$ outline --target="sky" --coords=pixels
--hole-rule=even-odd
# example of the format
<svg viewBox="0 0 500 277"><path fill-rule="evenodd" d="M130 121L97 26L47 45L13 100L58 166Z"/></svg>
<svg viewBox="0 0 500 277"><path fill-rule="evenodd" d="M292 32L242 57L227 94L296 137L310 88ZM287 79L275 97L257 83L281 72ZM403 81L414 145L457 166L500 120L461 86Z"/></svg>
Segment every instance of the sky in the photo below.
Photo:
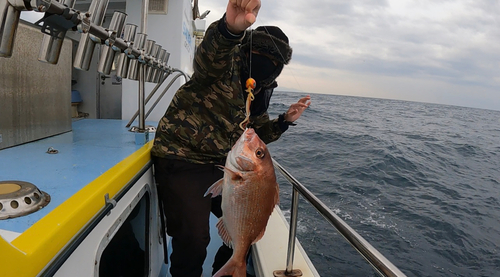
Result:
<svg viewBox="0 0 500 277"><path fill-rule="evenodd" d="M292 61L283 71L278 80L278 90L355 96L404 100L500 110L500 0L449 1L429 0L410 1L404 0L356 0L350 1L328 0L262 0L262 6L253 28L263 25L277 25L288 35L293 52ZM225 11L228 0L199 0L200 13L210 9L207 19L207 25L221 17Z"/></svg>

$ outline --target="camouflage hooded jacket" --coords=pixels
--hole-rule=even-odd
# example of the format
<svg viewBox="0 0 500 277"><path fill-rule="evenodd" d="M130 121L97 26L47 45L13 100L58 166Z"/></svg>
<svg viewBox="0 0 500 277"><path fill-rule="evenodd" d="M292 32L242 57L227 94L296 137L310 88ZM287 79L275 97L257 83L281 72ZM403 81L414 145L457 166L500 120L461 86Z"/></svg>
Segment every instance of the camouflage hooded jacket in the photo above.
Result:
<svg viewBox="0 0 500 277"><path fill-rule="evenodd" d="M191 79L177 91L165 114L161 119L157 129L153 147L151 152L153 156L171 159L178 159L199 164L223 162L232 146L244 131L238 126L245 118L245 110L246 92L242 89L240 72L243 65L242 56L240 49L242 37L229 38L221 33L219 21L215 21L207 30L205 36L196 53L194 63L194 73ZM278 139L286 128L283 128L282 119L269 120L266 103L265 108L259 107L251 110L260 110L257 116L252 112L250 119L252 126L265 143L269 143ZM272 86L263 89L260 93L267 93L269 97L277 83L274 82Z"/></svg>

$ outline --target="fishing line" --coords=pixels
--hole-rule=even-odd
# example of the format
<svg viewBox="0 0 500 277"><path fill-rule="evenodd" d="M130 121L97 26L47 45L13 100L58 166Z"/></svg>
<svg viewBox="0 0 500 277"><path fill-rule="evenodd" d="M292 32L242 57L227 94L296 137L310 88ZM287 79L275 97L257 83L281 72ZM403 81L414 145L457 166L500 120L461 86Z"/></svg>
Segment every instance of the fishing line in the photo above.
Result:
<svg viewBox="0 0 500 277"><path fill-rule="evenodd" d="M250 36L249 59L249 77L246 82L246 90L245 90L248 94L246 102L246 116L244 120L239 125L242 130L245 130L247 124L248 124L250 116L250 107L251 103L255 98L253 93L256 86L256 81L252 77L252 58L253 36L253 30L250 29ZM282 59L282 63L285 64L285 59L282 53L278 47L271 34L270 38L274 46ZM291 70L292 76L298 85L301 91L303 91L294 73L292 68ZM266 26L263 26L267 33L270 34Z"/></svg>
<svg viewBox="0 0 500 277"><path fill-rule="evenodd" d="M291 70L291 74L295 81L299 87L299 90L302 92L304 92L294 73L292 68L291 67L287 67ZM271 40L278 51L282 59L283 63L285 63L285 59L283 55L278 47L276 43L272 37L273 36L270 36ZM263 26L267 33L270 34L266 26Z"/></svg>
<svg viewBox="0 0 500 277"><path fill-rule="evenodd" d="M249 62L249 77L246 81L246 92L248 93L246 103L246 110L245 108L246 116L245 118L239 125L242 130L245 130L247 125L248 124L251 112L250 109L251 102L255 99L253 92L256 86L256 80L251 77L252 75L252 55L253 39L252 41L253 35L253 30L250 29L250 38L249 57L250 61Z"/></svg>
<svg viewBox="0 0 500 277"><path fill-rule="evenodd" d="M252 74L252 54L253 38L253 30L250 29L250 39L249 62L249 79L251 78Z"/></svg>

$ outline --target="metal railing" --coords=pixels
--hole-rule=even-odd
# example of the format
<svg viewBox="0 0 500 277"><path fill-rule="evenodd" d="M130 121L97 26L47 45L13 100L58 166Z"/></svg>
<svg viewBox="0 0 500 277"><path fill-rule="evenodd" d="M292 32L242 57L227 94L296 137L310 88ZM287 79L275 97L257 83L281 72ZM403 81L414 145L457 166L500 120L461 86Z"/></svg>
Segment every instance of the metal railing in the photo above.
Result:
<svg viewBox="0 0 500 277"><path fill-rule="evenodd" d="M298 200L299 193L331 224L335 227L338 232L365 258L381 276L393 276L402 277L407 275L402 272L369 243L322 202L312 193L289 173L277 162L273 159L274 166L278 169L285 178L289 181L293 188L291 208L290 223L289 237L285 275L292 272L293 268L293 263L297 222Z"/></svg>
<svg viewBox="0 0 500 277"><path fill-rule="evenodd" d="M142 108L142 113L143 111L142 117L145 121L149 115L167 92L178 78L184 77L186 83L190 79L188 75L182 71L178 69L173 69L163 74L159 81L153 89L148 95L145 99L143 105L146 105L156 93L170 75L174 72L178 72L178 74L174 76L170 82L149 109L147 113L144 114L145 108ZM135 113L129 121L126 126L128 129L138 116L141 118L141 107Z"/></svg>

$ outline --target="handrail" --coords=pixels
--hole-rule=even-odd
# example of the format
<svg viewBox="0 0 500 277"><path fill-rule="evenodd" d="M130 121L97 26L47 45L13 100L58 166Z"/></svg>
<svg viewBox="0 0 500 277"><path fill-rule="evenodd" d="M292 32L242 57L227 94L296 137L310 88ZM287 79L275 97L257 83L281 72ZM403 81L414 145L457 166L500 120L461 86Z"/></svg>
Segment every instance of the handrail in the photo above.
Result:
<svg viewBox="0 0 500 277"><path fill-rule="evenodd" d="M292 262L293 261L297 216L298 200L298 196L297 192L301 194L329 223L333 225L342 236L364 257L381 276L402 277L407 275L402 272L369 243L322 202L312 193L281 166L277 161L273 159L274 165L289 182L293 188L293 192L290 225L289 244L287 258L287 264L286 273L291 272L293 267Z"/></svg>
<svg viewBox="0 0 500 277"><path fill-rule="evenodd" d="M159 81L153 89L146 98L145 100L145 104L147 104L152 97L161 86L170 74L169 72L163 74L162 75ZM139 110L138 109L127 124L126 127L128 129L135 120L139 114Z"/></svg>
<svg viewBox="0 0 500 277"><path fill-rule="evenodd" d="M167 78L174 72L179 72L179 74L178 74L172 78L171 82L168 84L164 90L156 100L155 102L144 116L145 120L163 97L168 90L173 84L173 82L177 79L182 76L184 77L186 82L190 79L189 78L187 74L180 70L174 68L163 74L160 80L149 94L144 101L144 105L146 105L152 97L156 94L157 90L161 87ZM138 109L129 121L126 126L126 128L129 128L133 122L134 122L138 115L140 115L140 109Z"/></svg>
<svg viewBox="0 0 500 277"><path fill-rule="evenodd" d="M188 79L184 73L182 72L174 76L170 82L159 96L153 104L152 104L145 117L147 118L149 115L160 101L173 84L179 77L184 76L184 77L187 83Z"/></svg>

